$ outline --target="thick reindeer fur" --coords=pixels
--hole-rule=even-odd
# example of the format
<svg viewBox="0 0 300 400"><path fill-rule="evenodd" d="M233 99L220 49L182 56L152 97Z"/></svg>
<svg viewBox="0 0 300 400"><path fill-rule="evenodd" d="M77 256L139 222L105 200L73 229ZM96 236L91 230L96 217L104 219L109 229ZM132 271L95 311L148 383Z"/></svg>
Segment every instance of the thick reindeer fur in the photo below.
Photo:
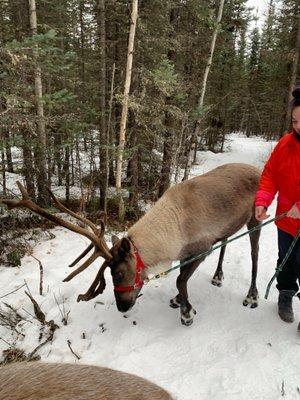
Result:
<svg viewBox="0 0 300 400"><path fill-rule="evenodd" d="M219 167L207 173L176 185L167 190L154 206L135 224L128 230L128 235L138 249L144 262L149 267L147 272L152 273L155 266L160 265L163 271L173 260L181 260L199 253L211 247L214 243L230 236L250 220L253 212L254 195L257 189L260 173L258 169L250 165L238 163L231 163Z"/></svg>
<svg viewBox="0 0 300 400"><path fill-rule="evenodd" d="M164 390L158 386L144 379L137 376L114 370L108 368L74 364L48 364L35 362L33 363L16 363L0 367L0 400L119 400L172 400L171 396Z"/></svg>
<svg viewBox="0 0 300 400"><path fill-rule="evenodd" d="M250 165L239 163L233 163L221 166L207 173L176 185L167 190L154 206L135 224L128 230L128 237L134 244L147 267L143 271L143 280L150 274L162 272L171 267L172 261L179 260L183 262L189 258L209 250L216 242L223 241L236 232L246 224L249 230L260 224L254 217L254 196L258 186L260 174L258 169ZM172 308L180 307L182 324L187 326L192 324L195 312L188 300L187 281L205 257L201 257L180 268L180 273L176 282L178 293L169 303ZM250 232L252 267L252 278L250 288L243 303L246 307L250 303L252 308L256 308L258 295L256 285L259 231ZM134 266L133 247L112 270L113 279L119 271L128 271L124 276L124 280L133 275ZM117 307L121 311L125 312L133 306L140 290L136 290L132 292L115 293ZM225 248L223 248L220 255L218 266L212 281L213 285L220 286L223 278L222 264ZM113 259L118 246L123 246L124 240L113 246Z"/></svg>

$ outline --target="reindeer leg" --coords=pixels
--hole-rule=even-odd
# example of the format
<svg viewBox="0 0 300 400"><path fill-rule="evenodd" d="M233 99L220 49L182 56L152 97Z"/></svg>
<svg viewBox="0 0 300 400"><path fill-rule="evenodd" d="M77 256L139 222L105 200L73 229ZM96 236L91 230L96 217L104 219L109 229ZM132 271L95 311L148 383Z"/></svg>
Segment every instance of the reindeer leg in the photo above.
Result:
<svg viewBox="0 0 300 400"><path fill-rule="evenodd" d="M188 280L201 262L204 260L202 259L196 260L190 264L180 268L180 274L177 279L176 285L179 293L175 298L170 301L171 307L176 308L180 305L181 311L181 321L183 325L190 326L193 322L193 315L197 313L192 307L188 300L187 283Z"/></svg>
<svg viewBox="0 0 300 400"><path fill-rule="evenodd" d="M211 281L212 284L216 286L221 287L222 285L222 281L224 278L224 276L222 266L223 261L226 247L226 245L224 245L221 249L218 263L217 268ZM223 243L228 239L226 238L221 242Z"/></svg>
<svg viewBox="0 0 300 400"><path fill-rule="evenodd" d="M252 275L251 284L247 295L243 303L244 306L251 304L251 308L256 308L258 305L258 293L256 285L257 270L258 262L259 240L261 230L256 230L249 234L251 247L252 269ZM247 225L248 229L250 229L260 224L260 222L256 220L254 214L251 219Z"/></svg>
<svg viewBox="0 0 300 400"><path fill-rule="evenodd" d="M170 307L176 309L181 307L181 295L178 293L174 298L170 299ZM180 275L181 275L184 270L185 267L187 268L190 266L186 265L183 267L180 267L180 274L177 279L177 281ZM181 259L181 263L183 263L188 260L187 259L183 259L182 261Z"/></svg>

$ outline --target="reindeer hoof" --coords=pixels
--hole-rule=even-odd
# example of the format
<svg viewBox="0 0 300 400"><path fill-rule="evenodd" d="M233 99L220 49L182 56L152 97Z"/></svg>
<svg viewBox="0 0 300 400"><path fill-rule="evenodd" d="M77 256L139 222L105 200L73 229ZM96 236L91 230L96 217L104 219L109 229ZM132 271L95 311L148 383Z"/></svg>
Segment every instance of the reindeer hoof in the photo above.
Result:
<svg viewBox="0 0 300 400"><path fill-rule="evenodd" d="M191 326L193 322L193 318L187 319L186 319L182 317L181 316L181 321L182 325L189 326Z"/></svg>
<svg viewBox="0 0 300 400"><path fill-rule="evenodd" d="M178 301L176 297L170 300L170 307L175 309L180 307L180 303Z"/></svg>
<svg viewBox="0 0 300 400"><path fill-rule="evenodd" d="M247 305L251 304L250 308L254 308L258 307L258 302L256 298L248 297L243 301L243 305L245 306L249 306Z"/></svg>
<svg viewBox="0 0 300 400"><path fill-rule="evenodd" d="M198 313L192 307L189 312L182 313L181 316L181 323L186 326L190 326L193 322L193 318L192 314L196 315Z"/></svg>
<svg viewBox="0 0 300 400"><path fill-rule="evenodd" d="M219 287L223 286L222 285L222 281L217 278L213 278L211 281L212 285Z"/></svg>

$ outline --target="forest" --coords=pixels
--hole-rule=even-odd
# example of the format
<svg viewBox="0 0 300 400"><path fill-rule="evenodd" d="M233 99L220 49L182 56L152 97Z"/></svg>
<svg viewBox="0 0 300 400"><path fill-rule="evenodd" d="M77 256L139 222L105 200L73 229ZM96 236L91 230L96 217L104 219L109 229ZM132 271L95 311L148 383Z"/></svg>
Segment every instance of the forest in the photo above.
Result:
<svg viewBox="0 0 300 400"><path fill-rule="evenodd" d="M139 201L156 201L170 185L171 180L187 179L198 149L222 153L227 135L232 132L242 132L248 137L257 135L270 139L277 139L290 127L289 104L292 89L299 77L299 55L300 37L299 0L276 1L269 0L265 15L256 15L245 0L214 1L210 0L141 0L137 3L124 0L74 0L56 1L1 0L0 7L0 48L1 184L0 191L4 197L12 197L6 185L8 173L18 173L23 177L30 197L43 206L49 206L49 195L46 188L55 186L64 187L63 197L68 204L80 211L104 210L121 220L137 218L140 214ZM72 189L75 185L80 191L80 203L72 204Z"/></svg>
<svg viewBox="0 0 300 400"><path fill-rule="evenodd" d="M268 301L263 296L276 264L277 232L272 219L260 225L253 217L253 198L260 172L276 143L291 127L291 100L294 87L300 84L300 0L264 0L232 0L0 0L0 397L14 400L26 398L16 379L32 388L42 387L46 396L26 397L30 400L49 398L51 369L57 375L51 381L62 400L58 380L73 393L75 386L84 393L80 399L116 399L121 388L122 398L161 399L201 400L295 399L299 394L299 364L295 355L299 350L299 332L282 325L275 311L277 293L273 284ZM104 375L110 397L98 397L103 386L90 377L97 372ZM129 380L122 372L134 374L130 394L112 378ZM50 364L16 364L1 367L16 361L39 361ZM93 249L93 253L70 273L66 266L74 266ZM132 388L143 394L131 397ZM275 215L275 203L267 211ZM153 398L153 389L161 392Z"/></svg>

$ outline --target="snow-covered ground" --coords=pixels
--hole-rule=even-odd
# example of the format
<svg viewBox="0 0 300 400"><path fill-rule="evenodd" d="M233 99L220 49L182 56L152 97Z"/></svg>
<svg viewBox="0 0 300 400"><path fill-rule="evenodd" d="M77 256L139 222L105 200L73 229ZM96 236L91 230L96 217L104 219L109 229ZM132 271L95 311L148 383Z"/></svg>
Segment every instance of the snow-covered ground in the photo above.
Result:
<svg viewBox="0 0 300 400"><path fill-rule="evenodd" d="M88 240L60 227L54 229L55 239L40 243L34 249L33 255L42 262L44 269L44 295L39 297L39 264L32 256L23 257L21 268L10 268L0 267L0 299L18 309L29 321L16 326L26 338L14 336L4 327L0 325L0 337L29 353L39 344L40 324L25 312L33 313L32 305L23 288L5 297L1 297L22 285L25 279L34 298L38 301L48 320L53 319L60 327L55 333L53 342L43 347L39 352L44 362L76 362L106 366L142 376L164 387L178 400L253 400L300 399L300 369L299 365L300 337L296 331L297 323L300 318L299 305L295 299L296 323L287 325L278 319L276 306L277 296L275 285L271 289L268 301L264 299L266 286L274 272L277 253L275 225L270 224L263 229L261 237L258 283L260 295L259 307L255 309L243 307L242 302L250 286L251 266L250 249L248 237L244 237L227 246L224 262L225 279L222 288L212 287L210 280L217 265L218 251L208 257L189 281L189 298L197 312L192 327L181 326L179 312L169 307L169 301L176 293L175 282L177 273L172 273L168 277L153 281L143 288L143 294L126 318L116 310L109 271L106 276L107 287L104 293L92 301L85 303L76 303L77 295L86 291L96 273L99 261L68 283L62 283L62 279L70 272L67 266L88 244ZM193 176L228 162L245 162L261 167L275 144L258 138L247 138L240 135L231 135L227 143L226 151L222 154L198 152L198 164L192 171ZM70 311L67 326L61 324L61 314L55 299L66 312ZM68 348L67 340L80 358L79 362ZM9 346L0 339L0 352ZM274 204L270 211L274 215Z"/></svg>

